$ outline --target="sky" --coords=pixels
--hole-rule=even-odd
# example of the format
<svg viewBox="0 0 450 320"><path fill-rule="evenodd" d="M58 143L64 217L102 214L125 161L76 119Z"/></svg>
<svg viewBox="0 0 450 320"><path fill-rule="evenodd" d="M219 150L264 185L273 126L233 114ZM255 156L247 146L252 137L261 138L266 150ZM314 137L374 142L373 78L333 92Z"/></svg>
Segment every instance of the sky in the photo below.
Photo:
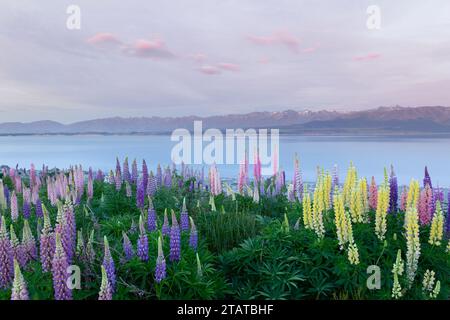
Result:
<svg viewBox="0 0 450 320"><path fill-rule="evenodd" d="M98 0L20 0L2 0L0 6L0 122L19 121L54 120L66 123L96 118L113 117L211 115L260 111L303 110L353 110L396 105L409 106L450 105L450 0L419 1L309 0ZM366 11L371 4L379 7L379 28L368 27L367 20L374 22L374 11ZM66 11L71 4L80 9L79 29L67 28L78 16Z"/></svg>

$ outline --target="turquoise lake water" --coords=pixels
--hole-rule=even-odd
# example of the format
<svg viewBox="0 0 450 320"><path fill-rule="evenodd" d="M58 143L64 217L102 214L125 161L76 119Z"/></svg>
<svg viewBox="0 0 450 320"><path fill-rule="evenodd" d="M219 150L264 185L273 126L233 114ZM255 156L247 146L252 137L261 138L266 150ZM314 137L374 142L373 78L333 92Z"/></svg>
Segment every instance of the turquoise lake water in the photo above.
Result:
<svg viewBox="0 0 450 320"><path fill-rule="evenodd" d="M428 166L433 182L443 187L450 187L450 138L340 137L280 136L280 147L279 164L286 172L288 180L292 177L293 157L295 152L299 153L304 180L309 181L315 180L317 165L329 170L337 163L341 181L343 180L350 161L356 166L360 175L368 177L375 176L379 182L383 175L383 168L393 164L400 184L407 184L411 178L422 179L424 166ZM131 159L136 158L140 163L144 157L151 170L158 164L171 164L171 151L176 142L172 142L169 136L116 136L88 135L60 136L0 136L0 165L28 167L33 162L38 169L44 163L50 167L66 168L71 165L80 164L86 169L90 166L95 169L107 170L114 168L116 155L122 159L127 156ZM238 171L238 165L218 165L221 175L225 178L236 178Z"/></svg>

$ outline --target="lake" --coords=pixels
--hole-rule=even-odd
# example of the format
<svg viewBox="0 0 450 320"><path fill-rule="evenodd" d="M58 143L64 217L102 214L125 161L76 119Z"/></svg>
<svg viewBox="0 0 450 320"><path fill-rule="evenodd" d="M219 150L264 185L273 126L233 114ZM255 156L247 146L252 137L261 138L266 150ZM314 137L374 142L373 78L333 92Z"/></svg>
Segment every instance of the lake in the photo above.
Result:
<svg viewBox="0 0 450 320"><path fill-rule="evenodd" d="M304 181L315 181L317 165L331 170L334 164L338 164L340 180L344 179L348 165L352 160L360 175L370 178L373 174L379 182L383 178L383 167L394 166L400 184L408 184L411 178L422 179L425 164L427 165L434 184L446 187L450 186L450 138L377 137L297 136L280 136L280 147L279 164L286 172L288 180L292 177L293 167L293 157L295 152L299 153ZM49 135L45 136L0 136L0 165L28 167L33 162L39 170L44 163L50 167L66 168L71 165L81 164L85 170L90 166L94 169L108 170L114 168L116 155L122 160L127 155L131 160L135 158L140 162L145 158L150 169L154 169L158 163L171 164L171 149L177 143L170 141L170 136L154 135ZM222 178L236 178L238 171L238 165L218 165Z"/></svg>

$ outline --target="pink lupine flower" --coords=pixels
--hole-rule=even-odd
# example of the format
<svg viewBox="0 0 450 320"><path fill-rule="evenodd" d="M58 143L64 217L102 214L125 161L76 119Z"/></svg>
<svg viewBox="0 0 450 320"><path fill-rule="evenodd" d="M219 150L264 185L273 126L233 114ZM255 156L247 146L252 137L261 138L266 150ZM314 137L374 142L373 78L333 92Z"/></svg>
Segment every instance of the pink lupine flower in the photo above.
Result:
<svg viewBox="0 0 450 320"><path fill-rule="evenodd" d="M376 210L378 201L378 192L377 187L374 176L372 176L371 183L369 189L369 205L371 209Z"/></svg>

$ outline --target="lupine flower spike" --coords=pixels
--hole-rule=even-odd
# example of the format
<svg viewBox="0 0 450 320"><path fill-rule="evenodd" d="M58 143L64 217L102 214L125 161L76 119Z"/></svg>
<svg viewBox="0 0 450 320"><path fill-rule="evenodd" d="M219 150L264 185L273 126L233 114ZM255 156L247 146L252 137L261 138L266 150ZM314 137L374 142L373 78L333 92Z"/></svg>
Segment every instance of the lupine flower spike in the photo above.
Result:
<svg viewBox="0 0 450 320"><path fill-rule="evenodd" d="M102 277L101 286L100 288L98 300L112 300L112 289L107 274L105 267L102 264L101 269Z"/></svg>
<svg viewBox="0 0 450 320"><path fill-rule="evenodd" d="M139 234L138 243L137 254L141 261L148 261L149 257L148 252L149 248L148 247L148 237L145 229L144 222L142 214L139 219Z"/></svg>
<svg viewBox="0 0 450 320"><path fill-rule="evenodd" d="M111 291L114 292L115 290L116 281L115 266L114 261L111 255L110 250L109 243L106 236L104 236L104 257L102 265L105 268L109 283L110 283L111 287Z"/></svg>
<svg viewBox="0 0 450 320"><path fill-rule="evenodd" d="M190 218L189 216L191 227L189 241L189 246L195 250L197 249L198 241L198 233L194 222L191 216Z"/></svg>
<svg viewBox="0 0 450 320"><path fill-rule="evenodd" d="M21 272L19 264L16 259L15 261L14 259L14 278L12 287L11 300L29 300L29 298L27 286L24 278Z"/></svg>
<svg viewBox="0 0 450 320"><path fill-rule="evenodd" d="M175 213L172 209L172 225L170 231L170 261L179 261L181 257L180 245L181 245L180 241L181 241L180 229L175 215Z"/></svg>
<svg viewBox="0 0 450 320"><path fill-rule="evenodd" d="M155 276L155 280L158 284L159 283L164 279L166 278L166 263L163 251L162 245L162 241L161 237L162 236L158 237L158 254L156 262Z"/></svg>
<svg viewBox="0 0 450 320"><path fill-rule="evenodd" d="M67 271L69 264L67 260L66 254L62 245L61 236L58 232L56 235L56 244L55 251L52 262L52 268L53 282L54 294L55 300L72 300L72 292L67 284L67 280L68 276Z"/></svg>

